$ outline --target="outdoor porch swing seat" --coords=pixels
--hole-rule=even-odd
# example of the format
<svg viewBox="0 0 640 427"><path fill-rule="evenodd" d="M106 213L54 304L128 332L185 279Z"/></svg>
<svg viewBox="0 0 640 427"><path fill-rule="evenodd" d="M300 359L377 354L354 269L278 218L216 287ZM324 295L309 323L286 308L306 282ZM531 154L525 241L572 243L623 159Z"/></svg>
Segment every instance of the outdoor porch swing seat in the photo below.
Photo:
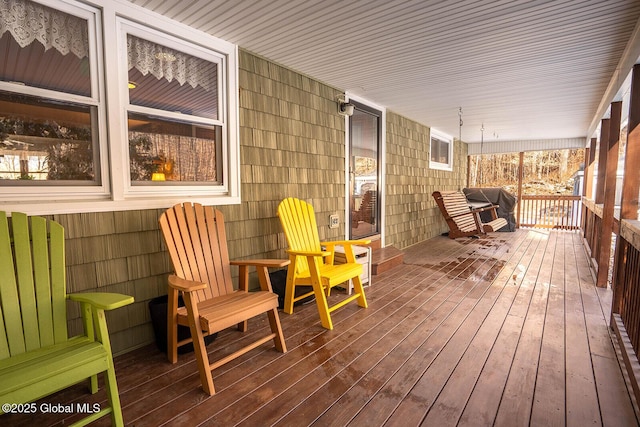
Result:
<svg viewBox="0 0 640 427"><path fill-rule="evenodd" d="M203 390L211 396L215 393L211 371L228 362L269 341L273 340L276 349L281 352L287 352L278 314L278 296L272 292L268 269L287 266L290 261L268 259L229 261L223 215L218 209L194 203L176 204L161 215L159 222L175 272L169 276L168 315L168 358L171 363L177 363L177 347L193 342L194 350ZM242 332L247 331L247 320L265 313L267 314L271 333L260 336L239 350L213 363L209 362L204 336L235 326ZM256 266L260 287L259 291L249 292L249 266ZM192 337L178 342L177 325L189 326ZM234 289L230 272L232 264L239 266L239 290ZM183 296L185 307L178 307L178 294Z"/></svg>
<svg viewBox="0 0 640 427"><path fill-rule="evenodd" d="M469 237L496 231L507 225L507 220L496 215L497 205L492 205L476 209L471 209L465 196L462 192L453 191L449 192L442 192L436 191L431 194L436 202L450 230L448 234L449 238L454 239L460 237ZM481 223L480 213L486 211L491 212L492 221L485 223Z"/></svg>
<svg viewBox="0 0 640 427"><path fill-rule="evenodd" d="M87 379L92 394L98 391L98 374L103 373L108 404L103 404L100 410L78 421L75 425L84 425L110 414L112 426L123 426L123 420L105 315L105 310L115 309L133 303L133 297L114 293L86 293L66 294L64 230L60 224L41 217L28 217L23 213L12 213L10 228L6 212L0 212L0 344L0 401L3 405L0 414L6 411L5 405L20 405L24 410L30 408L36 413L33 402ZM85 333L72 337L67 336L67 299L79 302Z"/></svg>
<svg viewBox="0 0 640 427"><path fill-rule="evenodd" d="M277 212L289 246L288 252L291 263L288 268L285 293L284 312L289 314L293 313L294 302L305 298L314 295L322 325L325 329L333 330L333 323L331 317L331 312L355 300L360 307L367 308L367 303L360 276L363 272L363 266L356 262L352 245L368 245L371 240L359 240L320 242L314 210L310 203L294 198L287 198L280 203ZM349 281L353 283L354 293L332 306L328 305L327 297L330 293L331 288ZM344 248L346 263L340 264L333 263L336 245ZM295 286L313 286L310 292L295 296Z"/></svg>

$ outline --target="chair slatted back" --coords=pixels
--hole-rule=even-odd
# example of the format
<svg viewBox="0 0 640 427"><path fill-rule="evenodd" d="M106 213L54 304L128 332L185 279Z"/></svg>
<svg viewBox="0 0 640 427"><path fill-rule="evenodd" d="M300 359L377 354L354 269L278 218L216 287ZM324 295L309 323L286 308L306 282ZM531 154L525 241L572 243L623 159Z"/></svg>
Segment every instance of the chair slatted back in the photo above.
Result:
<svg viewBox="0 0 640 427"><path fill-rule="evenodd" d="M231 276L230 265L223 216L220 211L211 207L195 203L182 203L174 206L161 215L159 222L177 276L185 279L203 282L209 285L205 290L196 291L197 302L234 292Z"/></svg>
<svg viewBox="0 0 640 427"><path fill-rule="evenodd" d="M280 220L290 249L296 251L321 251L321 247L314 210L311 204L296 198L286 198L278 205L278 216ZM296 272L301 273L308 272L309 268L306 257L297 257L296 264Z"/></svg>
<svg viewBox="0 0 640 427"><path fill-rule="evenodd" d="M471 232L478 229L474 218L474 214L470 212L470 209L466 198L463 193L457 192L441 192L442 200L447 213L462 232ZM468 215L460 215L460 214L468 213Z"/></svg>
<svg viewBox="0 0 640 427"><path fill-rule="evenodd" d="M59 224L41 217L28 217L22 213L13 213L11 220L11 234L6 213L0 211L0 359L6 358L55 344L65 342L68 338L67 334L64 243L64 228Z"/></svg>

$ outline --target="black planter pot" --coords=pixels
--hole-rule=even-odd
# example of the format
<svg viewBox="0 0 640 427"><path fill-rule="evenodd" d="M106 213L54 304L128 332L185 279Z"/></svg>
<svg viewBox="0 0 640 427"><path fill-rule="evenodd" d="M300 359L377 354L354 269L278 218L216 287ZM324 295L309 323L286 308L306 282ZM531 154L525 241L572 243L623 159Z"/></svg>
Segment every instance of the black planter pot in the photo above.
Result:
<svg viewBox="0 0 640 427"><path fill-rule="evenodd" d="M150 300L148 303L157 346L160 351L167 353L167 329L168 295L163 295ZM187 326L178 325L178 341L183 340L190 337L190 330ZM191 343L178 347L178 354L193 352L193 344ZM216 339L218 333L214 333L205 337L205 345L208 345ZM181 308L185 304L180 296L178 304Z"/></svg>

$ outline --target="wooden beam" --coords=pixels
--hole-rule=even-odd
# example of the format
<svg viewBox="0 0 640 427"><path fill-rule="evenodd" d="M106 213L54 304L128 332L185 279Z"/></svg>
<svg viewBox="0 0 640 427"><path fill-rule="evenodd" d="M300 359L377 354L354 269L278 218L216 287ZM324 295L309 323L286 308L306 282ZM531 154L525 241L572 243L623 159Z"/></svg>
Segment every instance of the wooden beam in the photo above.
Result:
<svg viewBox="0 0 640 427"><path fill-rule="evenodd" d="M522 186L523 182L524 164L524 152L520 152L519 155L518 183L517 203L517 207L516 228L520 228L521 211L522 199Z"/></svg>
<svg viewBox="0 0 640 427"><path fill-rule="evenodd" d="M625 160L625 170L623 182L620 219L630 219L634 220L638 219L638 208L639 202L638 197L640 189L640 170L638 167L640 164L640 64L633 66L628 125L628 131Z"/></svg>
<svg viewBox="0 0 640 427"><path fill-rule="evenodd" d="M587 181L589 177L589 169L588 171L589 163L590 151L590 147L586 147L584 153L584 162L583 177L582 196L586 196L587 192ZM592 140L594 139L593 137Z"/></svg>
<svg viewBox="0 0 640 427"><path fill-rule="evenodd" d="M600 249L598 261L598 270L596 284L599 287L606 287L608 280L608 274L610 263L612 235L614 228L614 216L616 185L620 132L620 128L622 105L622 101L618 101L611 104L611 116L608 128L609 132L608 145L606 140L601 140L601 150L608 151L606 158L606 165L599 164L599 170L605 169L603 210L602 221L602 226L600 240Z"/></svg>
<svg viewBox="0 0 640 427"><path fill-rule="evenodd" d="M593 187L595 162L595 158L597 147L597 138L591 138L590 146L585 152L585 159L586 163L585 168L583 195L589 199L593 199Z"/></svg>
<svg viewBox="0 0 640 427"><path fill-rule="evenodd" d="M601 122L600 137L598 161L598 170L596 186L596 193L594 196L595 204L602 204L604 200L605 186L606 166L607 162L608 146L609 137L610 119L603 119Z"/></svg>
<svg viewBox="0 0 640 427"><path fill-rule="evenodd" d="M590 185L588 186L591 177L590 170L590 165L589 161L590 157L591 147L586 147L584 154L585 162L583 175L583 179L582 194L583 198L590 194L588 190L592 189ZM585 205L581 203L581 222L580 227L583 232L586 230L586 217L587 213ZM591 138L591 145L592 145L595 138Z"/></svg>

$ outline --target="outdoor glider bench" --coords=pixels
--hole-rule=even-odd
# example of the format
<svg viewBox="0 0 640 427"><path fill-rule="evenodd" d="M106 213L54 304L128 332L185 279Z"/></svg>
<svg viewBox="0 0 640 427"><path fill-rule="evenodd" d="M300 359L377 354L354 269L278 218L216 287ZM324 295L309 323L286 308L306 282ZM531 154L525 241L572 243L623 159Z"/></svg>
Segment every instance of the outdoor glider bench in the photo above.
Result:
<svg viewBox="0 0 640 427"><path fill-rule="evenodd" d="M20 212L11 215L11 232L6 212L0 212L0 394L1 414L14 412L35 414L54 410L44 409L42 405L62 405L62 403L33 403L39 399L87 379L92 393L98 390L98 374L104 372L108 405L83 405L77 402L63 412L80 413L87 416L73 425L85 425L109 413L112 425L121 426L123 422L105 314L105 310L115 309L133 303L133 297L115 293L88 293L66 294L64 232L60 224L41 217L28 217ZM79 302L84 326L84 334L72 337L67 336L67 299ZM6 415L0 415L0 425Z"/></svg>
<svg viewBox="0 0 640 427"><path fill-rule="evenodd" d="M492 205L475 209L471 209L465 195L461 192L456 191L446 192L435 191L432 194L450 230L448 234L449 238L454 239L460 237L468 237L491 232L497 231L507 225L507 220L496 215L497 205ZM480 212L491 211L492 221L485 223L481 223Z"/></svg>

